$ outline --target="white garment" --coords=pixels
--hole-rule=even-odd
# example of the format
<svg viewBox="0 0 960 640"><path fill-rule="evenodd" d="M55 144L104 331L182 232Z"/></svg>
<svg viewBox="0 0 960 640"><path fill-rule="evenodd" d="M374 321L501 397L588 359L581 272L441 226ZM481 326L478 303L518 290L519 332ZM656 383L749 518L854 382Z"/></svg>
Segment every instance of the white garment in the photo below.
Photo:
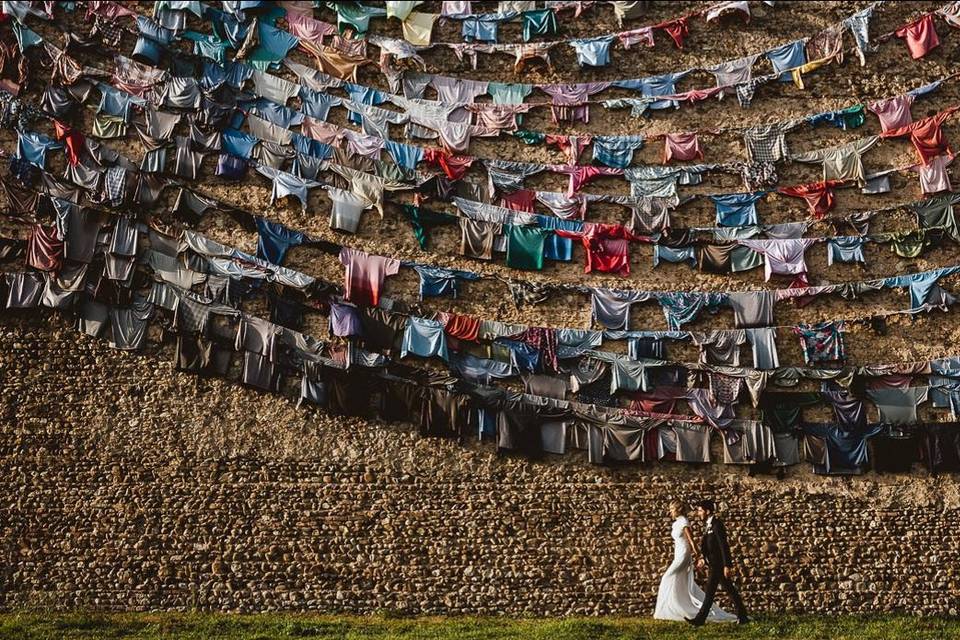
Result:
<svg viewBox="0 0 960 640"><path fill-rule="evenodd" d="M686 516L680 516L673 523L671 535L674 541L674 559L661 579L654 616L655 619L665 620L682 621L686 618L694 618L699 611L705 594L694 580L694 568L692 560L692 552L683 530L690 525ZM714 622L736 621L736 616L726 612L714 604L706 620Z"/></svg>

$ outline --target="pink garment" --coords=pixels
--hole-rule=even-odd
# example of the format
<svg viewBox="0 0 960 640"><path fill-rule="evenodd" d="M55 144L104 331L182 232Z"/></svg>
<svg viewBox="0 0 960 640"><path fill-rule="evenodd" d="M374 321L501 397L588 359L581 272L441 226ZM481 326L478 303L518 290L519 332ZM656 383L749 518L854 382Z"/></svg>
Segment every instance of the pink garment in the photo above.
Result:
<svg viewBox="0 0 960 640"><path fill-rule="evenodd" d="M912 123L911 107L915 97L907 94L883 100L877 101L867 104L869 110L876 114L880 121L882 132L886 132Z"/></svg>
<svg viewBox="0 0 960 640"><path fill-rule="evenodd" d="M805 275L807 271L805 260L805 250L820 240L813 238L801 238L799 239L773 239L751 240L738 240L737 242L765 256L765 280L769 281L771 275Z"/></svg>
<svg viewBox="0 0 960 640"><path fill-rule="evenodd" d="M278 4L286 10L288 18L291 15L312 16L314 3L310 0L281 0Z"/></svg>
<svg viewBox="0 0 960 640"><path fill-rule="evenodd" d="M665 134L665 146L663 159L663 163L666 164L672 160L683 161L689 161L698 159L702 160L704 156L696 131L687 133Z"/></svg>
<svg viewBox="0 0 960 640"><path fill-rule="evenodd" d="M369 157L373 159L379 159L381 151L385 144L384 139L374 136L370 136L359 133L352 130L344 129L343 136L347 143L347 150L353 154Z"/></svg>
<svg viewBox="0 0 960 640"><path fill-rule="evenodd" d="M472 14L473 12L470 0L444 0L441 4L441 16L446 17L464 17Z"/></svg>
<svg viewBox="0 0 960 640"><path fill-rule="evenodd" d="M563 166L554 165L550 168L555 172L569 174L570 178L567 196L572 197L579 191L581 187L600 176L624 175L624 171L618 168L591 166L587 165Z"/></svg>
<svg viewBox="0 0 960 640"><path fill-rule="evenodd" d="M337 33L337 29L335 25L314 19L308 15L303 14L287 12L286 19L290 33L302 40L308 41L318 46L322 45L324 36L331 36Z"/></svg>
<svg viewBox="0 0 960 640"><path fill-rule="evenodd" d="M900 28L895 31L895 36L904 39L913 59L921 58L940 44L933 18L933 14L927 14L917 20Z"/></svg>
<svg viewBox="0 0 960 640"><path fill-rule="evenodd" d="M558 147L567 157L568 164L572 165L576 164L582 152L590 143L592 139L591 135L574 136L570 136L554 134L547 134L545 138L545 144Z"/></svg>
<svg viewBox="0 0 960 640"><path fill-rule="evenodd" d="M649 47L655 47L653 31L652 27L644 27L619 33L617 36L624 49L629 50L631 46L639 44Z"/></svg>
<svg viewBox="0 0 960 640"><path fill-rule="evenodd" d="M951 155L940 155L930 160L928 164L915 166L911 168L919 174L922 192L925 194L933 194L945 191L951 191L951 184L947 167L953 162L955 156Z"/></svg>
<svg viewBox="0 0 960 640"><path fill-rule="evenodd" d="M327 144L337 146L341 136L341 128L329 123L320 121L305 115L301 127L301 134Z"/></svg>
<svg viewBox="0 0 960 640"><path fill-rule="evenodd" d="M670 99L681 102L700 102L722 93L725 89L722 87L715 87L706 89L692 89L688 91L670 96L659 97L661 99Z"/></svg>
<svg viewBox="0 0 960 640"><path fill-rule="evenodd" d="M350 302L375 306L379 304L380 293L384 280L388 276L397 274L401 263L396 259L379 256L370 255L364 252L344 247L340 253L340 261L345 267L345 298Z"/></svg>
<svg viewBox="0 0 960 640"><path fill-rule="evenodd" d="M474 123L479 126L502 131L517 131L517 114L527 113L533 105L529 104L498 104L476 103L465 106L466 109L475 115Z"/></svg>

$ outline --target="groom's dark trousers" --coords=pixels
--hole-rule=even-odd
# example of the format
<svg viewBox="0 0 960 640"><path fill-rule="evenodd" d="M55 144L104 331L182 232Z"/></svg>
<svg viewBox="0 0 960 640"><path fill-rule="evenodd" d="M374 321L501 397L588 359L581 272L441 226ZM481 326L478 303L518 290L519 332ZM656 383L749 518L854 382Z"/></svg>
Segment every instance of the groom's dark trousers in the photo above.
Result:
<svg viewBox="0 0 960 640"><path fill-rule="evenodd" d="M724 575L725 567L732 567L732 561L724 525L717 517L713 517L703 537L701 545L701 552L709 567L709 577L704 588L705 596L700 610L695 619L699 623L705 622L713 604L718 586L722 586L733 601L738 619L743 620L747 619L747 613L739 592L732 580Z"/></svg>

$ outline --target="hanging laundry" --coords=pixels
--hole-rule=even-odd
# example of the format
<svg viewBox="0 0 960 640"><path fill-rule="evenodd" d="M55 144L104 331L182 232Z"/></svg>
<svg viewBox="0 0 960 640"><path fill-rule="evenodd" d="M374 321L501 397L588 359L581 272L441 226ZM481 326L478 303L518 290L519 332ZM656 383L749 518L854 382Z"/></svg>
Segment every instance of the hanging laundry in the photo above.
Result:
<svg viewBox="0 0 960 640"><path fill-rule="evenodd" d="M843 237L832 237L827 240L827 263L830 267L834 262L843 263L856 263L865 264L865 257L863 248L866 241L865 238L858 236L847 236Z"/></svg>
<svg viewBox="0 0 960 640"><path fill-rule="evenodd" d="M602 67L607 66L610 62L610 48L615 36L609 35L590 38L572 40L567 43L575 52L578 65L582 68L586 66L597 67Z"/></svg>
<svg viewBox="0 0 960 640"><path fill-rule="evenodd" d="M921 190L924 194L933 194L945 191L951 191L952 188L947 167L954 161L954 156L952 155L942 155L934 157L926 165L917 165L910 168L919 174Z"/></svg>
<svg viewBox="0 0 960 640"><path fill-rule="evenodd" d="M775 291L753 291L749 292L730 292L726 294L726 302L734 311L734 326L739 328L765 327L774 324L774 308L776 297Z"/></svg>
<svg viewBox="0 0 960 640"><path fill-rule="evenodd" d="M679 331L683 324L696 320L701 310L707 308L712 311L726 300L727 294L717 293L690 293L678 292L665 292L649 294L659 302L664 313L670 331Z"/></svg>
<svg viewBox="0 0 960 640"><path fill-rule="evenodd" d="M531 11L524 11L521 15L523 42L528 42L537 36L548 36L555 35L558 31L558 27L556 17L556 13L550 8L546 9Z"/></svg>
<svg viewBox="0 0 960 640"><path fill-rule="evenodd" d="M831 123L838 128L845 130L861 127L865 122L865 111L864 106L860 104L834 111L821 113L808 117L807 120L811 125L815 125L825 122Z"/></svg>
<svg viewBox="0 0 960 640"><path fill-rule="evenodd" d="M793 156L793 160L808 163L821 163L823 167L823 180L851 181L856 180L859 185L865 184L865 180L862 155L879 141L880 136L873 136L836 147L813 151Z"/></svg>
<svg viewBox="0 0 960 640"><path fill-rule="evenodd" d="M887 138L903 137L909 135L922 164L928 164L932 158L945 154L953 155L942 129L943 123L960 108L960 106L952 106L937 114L914 122L910 124L883 132L880 137Z"/></svg>
<svg viewBox="0 0 960 640"><path fill-rule="evenodd" d="M572 239L558 236L554 233L547 236L544 246L544 258L559 261L571 261L573 254L573 243ZM538 223L541 228L552 231L561 230L572 232L583 232L583 223L578 220L567 220L546 216L537 216Z"/></svg>
<svg viewBox="0 0 960 640"><path fill-rule="evenodd" d="M842 365L846 358L844 349L843 334L847 330L844 322L822 322L813 325L801 324L793 328L793 332L799 337L805 364L812 365L820 365L825 364Z"/></svg>
<svg viewBox="0 0 960 640"><path fill-rule="evenodd" d="M776 345L776 328L768 327L762 328L748 328L744 330L745 335L747 339L751 344L754 366L756 369L765 370L775 369L779 367L779 360Z"/></svg>
<svg viewBox="0 0 960 640"><path fill-rule="evenodd" d="M770 125L766 125L749 128L744 131L744 143L746 148L748 161L757 162L774 163L786 159L789 154L784 134L796 125L792 123L776 123Z"/></svg>
<svg viewBox="0 0 960 640"><path fill-rule="evenodd" d="M487 42L497 42L499 24L504 17L500 14L473 14L462 19L461 32L461 36L465 42L472 42L476 41Z"/></svg>
<svg viewBox="0 0 960 640"><path fill-rule="evenodd" d="M445 360L450 359L443 322L410 316L401 343L400 357L403 358L410 354L426 358L438 356Z"/></svg>
<svg viewBox="0 0 960 640"><path fill-rule="evenodd" d="M382 288L385 277L399 273L400 261L386 257L370 255L364 252L345 247L340 250L339 258L345 269L345 282L344 295L347 300L356 304L364 304L374 306L379 304L381 287Z"/></svg>
<svg viewBox="0 0 960 640"><path fill-rule="evenodd" d="M461 255L488 260L492 259L493 246L496 239L502 232L502 225L490 223L479 220L473 220L466 218L460 218L461 237L460 250Z"/></svg>
<svg viewBox="0 0 960 640"><path fill-rule="evenodd" d="M769 240L738 240L739 243L752 249L764 255L766 259L765 270L765 280L769 280L771 275L792 275L804 277L807 272L804 256L806 249L820 240L812 238L801 239Z"/></svg>
<svg viewBox="0 0 960 640"><path fill-rule="evenodd" d="M914 96L907 94L869 103L867 107L876 114L880 122L883 133L906 126L913 122L911 108L914 101Z"/></svg>
<svg viewBox="0 0 960 640"><path fill-rule="evenodd" d="M882 389L868 389L866 393L876 406L879 416L879 421L886 424L899 425L909 425L918 423L917 409L920 404L927 401L929 395L930 387L909 387L905 389L894 388Z"/></svg>
<svg viewBox="0 0 960 640"><path fill-rule="evenodd" d="M706 68L704 70L713 74L716 79L716 84L718 88L723 88L725 94L732 95L736 93L735 86L750 82L752 78L752 67L759 56L756 54L733 60L730 60L715 66Z"/></svg>
<svg viewBox="0 0 960 640"><path fill-rule="evenodd" d="M615 224L584 223L582 232L574 232L558 229L555 233L561 237L582 240L586 253L584 273L594 271L626 275L630 273L629 254L629 242L645 240L645 238L637 236L621 225Z"/></svg>
<svg viewBox="0 0 960 640"><path fill-rule="evenodd" d="M591 289L591 316L593 321L609 329L621 330L629 328L630 309L633 304L651 299L651 294L646 292L628 291L620 291L608 289Z"/></svg>
<svg viewBox="0 0 960 640"><path fill-rule="evenodd" d="M432 30L435 23L440 16L437 14L417 12L412 12L402 23L402 31L404 40L415 46L428 46L431 44Z"/></svg>
<svg viewBox="0 0 960 640"><path fill-rule="evenodd" d="M577 84L555 84L538 86L539 89L552 97L552 105L551 109L552 119L555 124L562 121L571 123L578 122L589 123L589 105L585 104L590 96L607 88L612 83L606 82L592 82Z"/></svg>
<svg viewBox="0 0 960 640"><path fill-rule="evenodd" d="M765 197L767 192L762 191L752 193L734 194L714 196L709 196L716 206L716 223L720 226L740 227L750 225L755 225L759 223L756 208L756 202Z"/></svg>
<svg viewBox="0 0 960 640"><path fill-rule="evenodd" d="M928 13L916 20L901 27L894 32L895 36L904 40L913 59L920 59L940 44L932 13Z"/></svg>
<svg viewBox="0 0 960 640"><path fill-rule="evenodd" d="M704 156L703 151L698 136L697 132L689 132L685 133L664 134L665 144L663 158L663 163L666 164L672 161L684 161L703 160Z"/></svg>
<svg viewBox="0 0 960 640"><path fill-rule="evenodd" d="M591 143L593 139L590 135L573 136L554 134L546 134L541 140L549 146L555 146L563 152L566 157L568 165L576 165L584 148Z"/></svg>
<svg viewBox="0 0 960 640"><path fill-rule="evenodd" d="M692 70L688 69L680 72L638 79L622 80L610 83L614 86L639 92L647 99L665 97L665 99L653 100L645 107L655 110L679 107L677 100L671 98L677 94L676 82L687 76Z"/></svg>
<svg viewBox="0 0 960 640"><path fill-rule="evenodd" d="M453 270L422 265L414 265L413 269L420 275L419 298L448 296L454 298L459 297L461 281L476 281L481 277L476 273L460 270Z"/></svg>
<svg viewBox="0 0 960 640"><path fill-rule="evenodd" d="M652 27L643 27L641 28L620 32L615 35L625 50L629 50L632 46L641 45L651 48L655 46L653 30Z"/></svg>
<svg viewBox="0 0 960 640"><path fill-rule="evenodd" d="M683 17L657 25L657 28L664 29L671 38L678 49L682 50L684 41L689 32L688 17Z"/></svg>
<svg viewBox="0 0 960 640"><path fill-rule="evenodd" d="M791 80L790 74L786 72L803 65L807 62L805 46L805 40L797 40L770 50L766 54L772 65L775 73L780 73L780 82L787 82Z"/></svg>
<svg viewBox="0 0 960 640"><path fill-rule="evenodd" d="M593 136L593 159L607 166L622 169L630 165L635 151L643 148L645 140L643 135L631 135L627 136Z"/></svg>
<svg viewBox="0 0 960 640"><path fill-rule="evenodd" d="M841 181L831 180L779 188L777 192L787 196L803 198L807 204L811 214L816 220L822 219L835 206L834 187L841 185Z"/></svg>
<svg viewBox="0 0 960 640"><path fill-rule="evenodd" d="M848 30L854 39L858 56L860 60L861 66L865 66L866 62L865 57L866 52L871 50L869 34L869 23L876 5L871 5L855 14L843 20L842 25Z"/></svg>
<svg viewBox="0 0 960 640"><path fill-rule="evenodd" d="M507 266L515 269L534 270L542 270L544 257L544 245L547 237L552 234L543 228L514 225L506 225L507 246L506 257Z"/></svg>

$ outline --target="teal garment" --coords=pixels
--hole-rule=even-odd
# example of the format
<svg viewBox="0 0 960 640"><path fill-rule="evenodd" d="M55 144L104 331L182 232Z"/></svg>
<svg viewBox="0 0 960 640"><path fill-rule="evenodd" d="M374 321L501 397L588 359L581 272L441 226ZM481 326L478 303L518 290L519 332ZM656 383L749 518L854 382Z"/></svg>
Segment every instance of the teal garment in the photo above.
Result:
<svg viewBox="0 0 960 640"><path fill-rule="evenodd" d="M556 17L556 13L551 9L541 9L543 10L529 11L521 13L523 36L524 42L528 42L536 36L550 36L555 35L558 31L558 27Z"/></svg>
<svg viewBox="0 0 960 640"><path fill-rule="evenodd" d="M413 205L407 204L401 206L403 214L412 227L414 235L421 249L427 249L429 238L429 232L433 227L445 224L453 224L457 222L457 217L450 214L422 209Z"/></svg>
<svg viewBox="0 0 960 640"><path fill-rule="evenodd" d="M381 7L376 7L364 5L354 2L328 2L327 6L337 14L337 23L339 31L343 33L346 27L351 27L359 34L365 34L369 29L369 24L372 17L386 16L386 9Z"/></svg>
<svg viewBox="0 0 960 640"><path fill-rule="evenodd" d="M193 51L195 55L212 60L222 65L226 62L226 52L230 45L214 35L208 35L192 31L185 31L180 36L195 43Z"/></svg>
<svg viewBox="0 0 960 640"><path fill-rule="evenodd" d="M492 98L494 104L522 104L527 96L532 92L534 86L527 84L501 83L490 82L487 91Z"/></svg>
<svg viewBox="0 0 960 640"><path fill-rule="evenodd" d="M808 118L808 122L813 125L823 122L827 122L831 123L835 126L844 130L861 127L865 122L865 110L864 105L859 104L850 107L835 111L817 114Z"/></svg>
<svg viewBox="0 0 960 640"><path fill-rule="evenodd" d="M32 30L18 22L14 21L12 27L18 46L21 52L25 52L29 48L40 44L44 41L41 36Z"/></svg>
<svg viewBox="0 0 960 640"><path fill-rule="evenodd" d="M278 66L279 62L285 59L289 51L298 45L299 40L291 34L264 23L260 21L258 28L259 44L247 59L249 64L259 70L264 71L269 68Z"/></svg>
<svg viewBox="0 0 960 640"><path fill-rule="evenodd" d="M510 268L529 270L542 270L544 262L544 247L547 236L552 232L538 227L511 225L506 225L507 231L507 248L506 263Z"/></svg>
<svg viewBox="0 0 960 640"><path fill-rule="evenodd" d="M523 130L518 130L511 133L513 136L519 139L526 144L530 145L543 143L546 137L545 133Z"/></svg>
<svg viewBox="0 0 960 640"><path fill-rule="evenodd" d="M764 260L763 255L745 246L737 246L731 251L730 256L731 272L738 272L747 271L764 265Z"/></svg>

